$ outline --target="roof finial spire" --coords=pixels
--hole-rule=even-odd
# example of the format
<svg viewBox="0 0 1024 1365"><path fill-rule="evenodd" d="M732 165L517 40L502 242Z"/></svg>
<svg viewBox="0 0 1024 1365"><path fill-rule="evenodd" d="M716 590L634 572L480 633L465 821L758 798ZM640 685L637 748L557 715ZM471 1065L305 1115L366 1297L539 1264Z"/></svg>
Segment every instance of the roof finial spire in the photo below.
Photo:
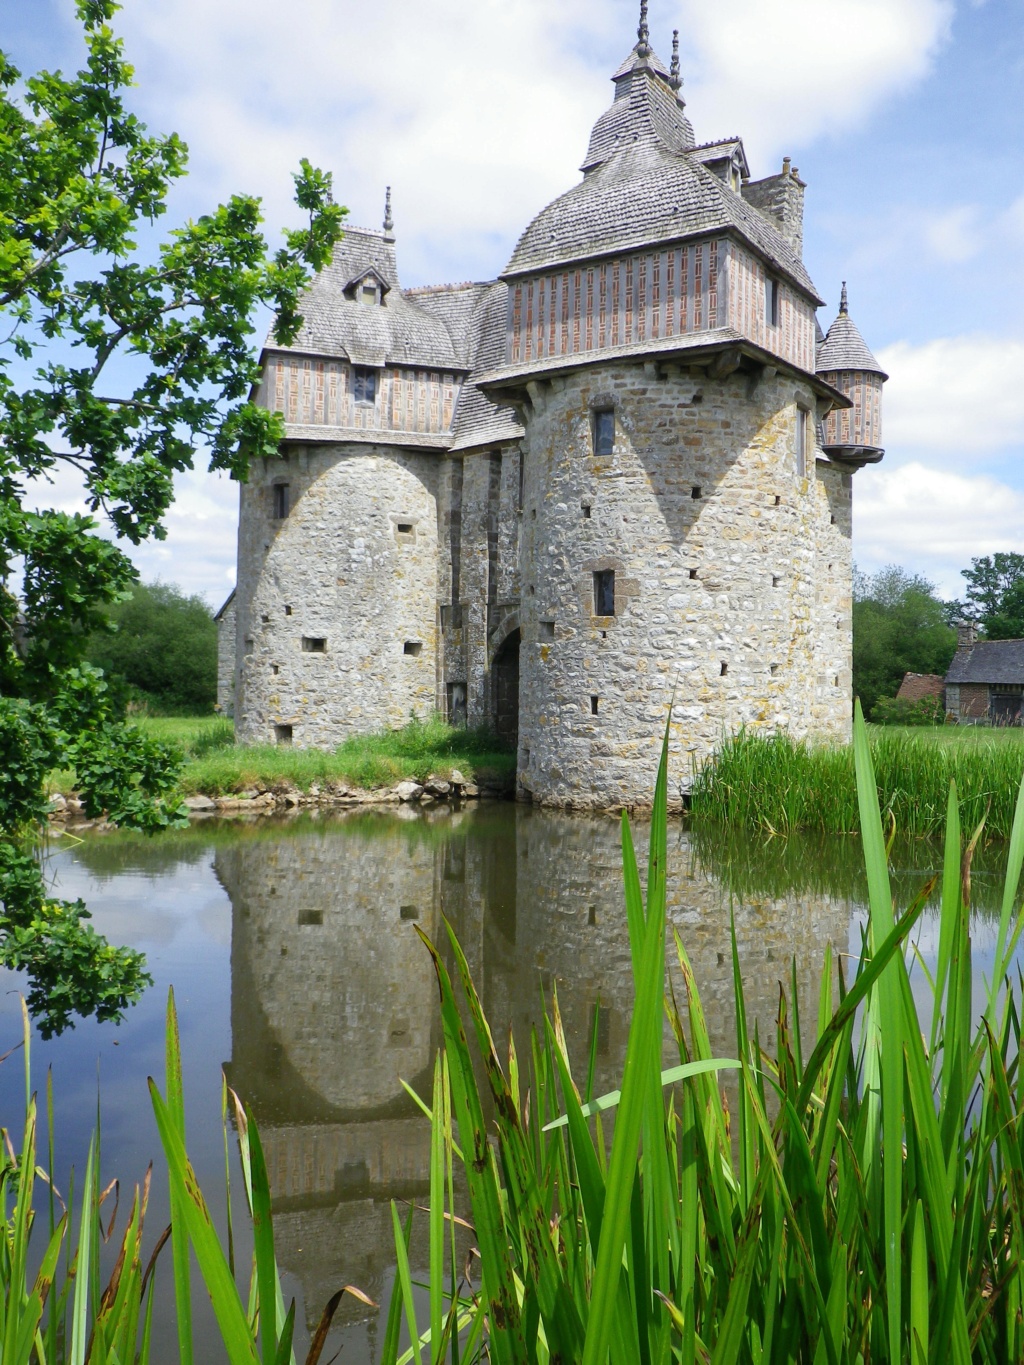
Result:
<svg viewBox="0 0 1024 1365"><path fill-rule="evenodd" d="M392 214L391 186L387 186L386 190L385 213L383 223L384 232L389 235L393 233L394 224Z"/></svg>
<svg viewBox="0 0 1024 1365"><path fill-rule="evenodd" d="M680 73L679 42L679 31L674 29L673 34L672 56L670 70L670 87L677 92L682 87L682 81Z"/></svg>
<svg viewBox="0 0 1024 1365"><path fill-rule="evenodd" d="M648 16L648 0L641 0L640 13L640 21L638 27L638 39L636 50L640 56L645 57L650 55Z"/></svg>
<svg viewBox="0 0 1024 1365"><path fill-rule="evenodd" d="M848 314L848 298L846 281L842 281L842 286L839 313L844 316Z"/></svg>

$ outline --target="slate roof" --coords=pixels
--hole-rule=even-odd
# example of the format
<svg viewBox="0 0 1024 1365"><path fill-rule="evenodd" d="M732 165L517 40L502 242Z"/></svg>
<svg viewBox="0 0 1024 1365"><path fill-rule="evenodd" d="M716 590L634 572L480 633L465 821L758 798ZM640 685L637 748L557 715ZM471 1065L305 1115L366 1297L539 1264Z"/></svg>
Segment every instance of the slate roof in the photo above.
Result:
<svg viewBox="0 0 1024 1365"><path fill-rule="evenodd" d="M501 281L408 291L420 306L445 320L455 345L467 368L473 371L463 385L454 416L452 450L462 450L520 439L524 433L513 408L492 403L476 386L474 376L493 369L504 363L507 321L507 286Z"/></svg>
<svg viewBox="0 0 1024 1365"><path fill-rule="evenodd" d="M1015 640L981 641L968 648L957 650L946 676L946 684L1024 684L1024 638Z"/></svg>
<svg viewBox="0 0 1024 1365"><path fill-rule="evenodd" d="M738 137L732 137L694 147L691 151L692 158L706 165L732 159L738 149L740 158L743 177L749 176L749 168L742 140Z"/></svg>
<svg viewBox="0 0 1024 1365"><path fill-rule="evenodd" d="M841 311L830 327L823 342L817 351L816 368L818 373L830 371L853 370L877 373L884 378L888 378L864 341L857 327L845 311Z"/></svg>
<svg viewBox="0 0 1024 1365"><path fill-rule="evenodd" d="M735 232L818 303L822 302L801 260L780 232L700 162L666 147L654 135L641 137L587 174L582 182L542 210L524 232L502 277L507 279L553 267L725 230Z"/></svg>
<svg viewBox="0 0 1024 1365"><path fill-rule="evenodd" d="M383 233L361 228L348 228L335 248L332 261L315 277L299 303L304 322L292 346L283 348L270 336L266 344L269 349L347 358L357 365L405 364L444 370L468 370L459 354L446 323L400 289L393 239ZM383 304L371 308L344 294L346 287L372 269L390 287Z"/></svg>

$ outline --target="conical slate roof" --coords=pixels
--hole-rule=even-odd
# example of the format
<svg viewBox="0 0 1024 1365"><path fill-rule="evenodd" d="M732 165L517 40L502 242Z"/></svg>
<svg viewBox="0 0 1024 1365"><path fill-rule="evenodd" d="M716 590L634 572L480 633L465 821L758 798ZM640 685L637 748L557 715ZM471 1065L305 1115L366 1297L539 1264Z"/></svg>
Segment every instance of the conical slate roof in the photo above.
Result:
<svg viewBox="0 0 1024 1365"><path fill-rule="evenodd" d="M816 372L858 371L878 373L884 379L888 378L863 339L856 325L849 316L846 285L844 281L842 291L839 315L831 325L817 353Z"/></svg>

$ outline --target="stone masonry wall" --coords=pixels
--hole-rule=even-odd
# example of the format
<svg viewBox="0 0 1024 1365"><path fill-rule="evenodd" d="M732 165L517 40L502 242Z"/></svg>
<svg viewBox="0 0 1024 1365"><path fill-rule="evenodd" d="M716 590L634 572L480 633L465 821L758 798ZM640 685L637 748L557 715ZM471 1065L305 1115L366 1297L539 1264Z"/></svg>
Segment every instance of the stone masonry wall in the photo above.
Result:
<svg viewBox="0 0 1024 1365"><path fill-rule="evenodd" d="M676 795L726 732L742 726L841 739L849 732L849 491L829 466L799 477L796 459L797 404L814 413L815 399L809 385L779 375L760 382L740 371L720 380L684 367L611 363L542 385L534 383L526 444L522 546L523 632L519 767L522 792L549 803L602 806L649 802L653 793L660 734L674 695L670 792ZM594 456L592 413L610 405L617 415L614 454ZM594 572L615 572L615 615L595 616ZM832 615L830 644L821 645L822 619Z"/></svg>
<svg viewBox="0 0 1024 1365"><path fill-rule="evenodd" d="M236 598L232 596L217 618L217 707L225 717L232 718L235 713L235 687L237 616Z"/></svg>
<svg viewBox="0 0 1024 1365"><path fill-rule="evenodd" d="M295 744L332 747L349 735L404 724L412 713L427 719L437 702L438 530L436 500L439 457L387 446L353 445L299 447L286 457L253 469L241 497L238 576L238 735L241 742L271 742L290 737ZM288 516L275 520L274 483L288 483Z"/></svg>

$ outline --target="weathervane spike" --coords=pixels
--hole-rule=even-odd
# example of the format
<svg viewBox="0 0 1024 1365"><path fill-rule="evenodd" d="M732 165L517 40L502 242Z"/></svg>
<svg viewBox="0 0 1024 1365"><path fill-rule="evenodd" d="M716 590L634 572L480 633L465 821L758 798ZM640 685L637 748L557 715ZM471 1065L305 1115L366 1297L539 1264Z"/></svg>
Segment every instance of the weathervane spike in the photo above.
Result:
<svg viewBox="0 0 1024 1365"><path fill-rule="evenodd" d="M639 55L646 56L650 55L648 16L648 0L641 0L640 15L640 21L638 27L638 41L636 49Z"/></svg>
<svg viewBox="0 0 1024 1365"><path fill-rule="evenodd" d="M671 87L674 91L678 91L681 87L682 83L680 72L679 43L679 31L674 29L673 34L672 56L670 70L670 83Z"/></svg>
<svg viewBox="0 0 1024 1365"><path fill-rule="evenodd" d="M842 284L840 304L840 315L848 315L848 298L846 281L843 281Z"/></svg>
<svg viewBox="0 0 1024 1365"><path fill-rule="evenodd" d="M384 217L383 226L385 233L389 234L393 231L394 225L392 214L391 187L387 185L386 190L385 217Z"/></svg>

